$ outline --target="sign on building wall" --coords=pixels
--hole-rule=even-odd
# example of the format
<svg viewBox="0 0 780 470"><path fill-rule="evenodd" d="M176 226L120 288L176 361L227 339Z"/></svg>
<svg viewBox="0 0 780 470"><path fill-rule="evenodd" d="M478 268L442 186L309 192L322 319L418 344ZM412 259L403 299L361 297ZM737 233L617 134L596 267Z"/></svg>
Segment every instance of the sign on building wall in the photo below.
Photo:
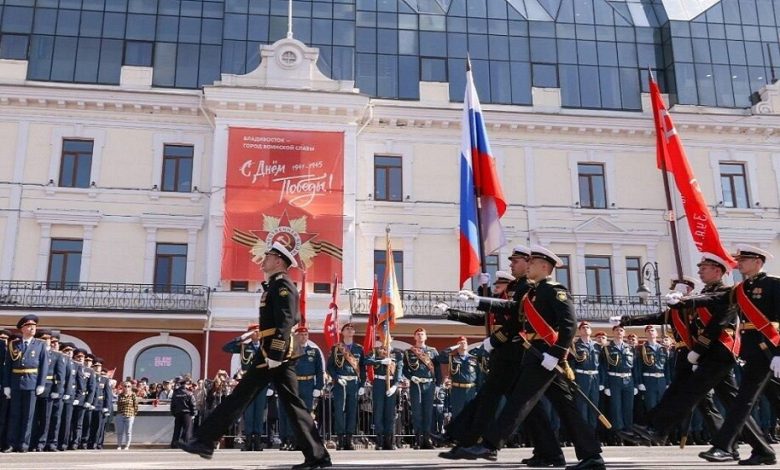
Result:
<svg viewBox="0 0 780 470"><path fill-rule="evenodd" d="M308 282L331 282L334 274L341 275L343 236L343 133L240 128L230 128L229 134L225 205L225 223L222 266L222 280L263 280L263 273L258 265L267 247L278 240L286 245L296 257L300 267L306 269Z"/></svg>

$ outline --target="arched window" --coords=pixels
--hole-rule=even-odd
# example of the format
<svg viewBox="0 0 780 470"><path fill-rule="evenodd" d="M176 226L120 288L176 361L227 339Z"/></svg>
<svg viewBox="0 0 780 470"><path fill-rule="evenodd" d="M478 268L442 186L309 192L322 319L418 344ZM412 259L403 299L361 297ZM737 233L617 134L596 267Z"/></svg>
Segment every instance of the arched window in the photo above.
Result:
<svg viewBox="0 0 780 470"><path fill-rule="evenodd" d="M160 382L164 380L168 380L186 374L192 375L193 369L193 362L191 356L183 349L175 346L167 345L156 345L145 349L137 356L134 367L134 377L137 378L147 377L151 383Z"/></svg>

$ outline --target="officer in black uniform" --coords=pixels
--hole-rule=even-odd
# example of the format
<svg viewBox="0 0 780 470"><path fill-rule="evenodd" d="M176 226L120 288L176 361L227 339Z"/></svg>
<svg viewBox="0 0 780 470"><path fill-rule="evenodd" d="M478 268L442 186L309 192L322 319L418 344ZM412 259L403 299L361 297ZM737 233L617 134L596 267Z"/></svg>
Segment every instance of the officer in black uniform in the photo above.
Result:
<svg viewBox="0 0 780 470"><path fill-rule="evenodd" d="M554 267L562 265L561 260L550 250L540 246L532 246L528 278L536 283L528 292L523 302L526 337L540 357L529 351L523 357L522 370L509 395L506 405L494 422L490 424L482 437L482 443L462 450L467 457L495 460L507 437L515 431L544 395L548 398L560 417L562 423L568 430L587 429L587 424L577 409L571 384L556 371L556 366L563 365L576 331L576 316L573 303L565 287L553 281L551 275ZM601 455L601 447L592 432L573 432L571 436L579 462L567 469L604 469L605 465Z"/></svg>
<svg viewBox="0 0 780 470"><path fill-rule="evenodd" d="M3 392L10 401L10 412L8 446L3 452L27 452L29 448L36 403L36 396L42 395L45 390L46 377L48 373L48 351L44 341L34 338L39 320L36 315L26 315L19 320L17 327L21 332L21 336L11 340L8 346L8 354L4 368L5 375Z"/></svg>
<svg viewBox="0 0 780 470"><path fill-rule="evenodd" d="M56 381L61 384L64 379L64 370L61 369L55 370L57 363L56 359L58 354L53 352L51 346L51 331L47 329L38 329L35 336L45 343L46 347L49 352L47 366L48 372L46 378L45 388L43 393L37 396L36 403L35 419L33 425L33 429L30 450L38 452L43 451L48 436L48 432L55 398L51 397L52 391L57 392L54 388L55 374L56 373Z"/></svg>
<svg viewBox="0 0 780 470"><path fill-rule="evenodd" d="M81 348L77 348L74 352L75 388L72 403L73 410L71 416L71 421L70 430L68 438L67 450L74 450L79 447L84 429L84 416L91 407L91 403L94 398L94 383L92 383L92 377L91 368L85 367L85 359L87 355L87 351Z"/></svg>
<svg viewBox="0 0 780 470"><path fill-rule="evenodd" d="M9 404L10 400L6 397L5 393L0 393L0 449L5 449L7 446L7 430L9 414ZM5 388L5 381L4 366L8 351L8 343L11 332L5 329L0 329L0 392Z"/></svg>
<svg viewBox="0 0 780 470"><path fill-rule="evenodd" d="M113 407L113 394L110 384L110 380L105 374L102 358L96 357L93 362L92 366L95 373L95 384L96 382L95 397L93 403L94 408L90 411L91 417L87 446L88 449L101 449L106 419Z"/></svg>
<svg viewBox="0 0 780 470"><path fill-rule="evenodd" d="M60 335L59 331L52 330L50 338L50 374L52 377L52 384L49 396L51 403L50 417L47 428L47 432L40 435L38 442L38 448L44 451L56 451L57 445L57 436L58 436L63 405L63 396L68 376L68 368L69 358L60 351Z"/></svg>
<svg viewBox="0 0 780 470"><path fill-rule="evenodd" d="M52 442L56 442L56 451L64 451L69 446L72 418L74 408L73 404L76 395L77 381L77 365L73 358L76 347L73 343L66 342L61 344L60 350L66 358L66 378L63 391L62 402L62 409L58 424L58 430L51 438ZM53 426L51 430L56 430L57 426Z"/></svg>
<svg viewBox="0 0 780 470"><path fill-rule="evenodd" d="M96 409L99 395L99 391L98 374L92 366L96 358L92 353L87 353L84 359L84 365L83 372L87 381L88 399L82 403L84 410L80 441L78 443L78 449L87 449L92 426L93 417L93 411Z"/></svg>
<svg viewBox="0 0 780 470"><path fill-rule="evenodd" d="M477 395L447 426L447 434L458 444L449 451L438 455L443 458L458 459L464 456L459 452L461 448L475 445L491 423L485 416L494 416L507 399L512 385L519 376L525 351L519 336L522 326L520 316L522 298L532 286L527 275L531 252L527 246L517 245L509 257L511 274L515 279L509 283L504 294L498 298L478 298L472 301L482 313L463 312L444 306L439 308L448 313L448 319L474 325L494 324L491 336L483 342L482 349L490 355L488 374ZM542 406L534 406L523 425L524 431L534 438L533 456L520 462L530 466L565 466L565 457L553 430L548 416Z"/></svg>
<svg viewBox="0 0 780 470"><path fill-rule="evenodd" d="M188 389L191 382L190 376L180 377L176 383L171 400L170 407L170 411L174 418L174 427L170 447L175 448L179 447L179 442L186 442L190 440L192 436L192 419L195 414L195 406L193 393Z"/></svg>
<svg viewBox="0 0 780 470"><path fill-rule="evenodd" d="M297 267L295 258L288 248L277 241L273 243L261 262L262 268L268 279L267 287L261 298L259 321L263 347L255 367L248 371L230 395L224 398L199 428L193 440L180 446L183 450L208 458L212 457L215 444L249 404L260 389L264 389L269 381L273 383L293 427L297 443L304 453L305 461L292 467L296 469L309 469L331 467L330 457L303 402L297 395L297 378L293 364L286 360L293 348L292 329L300 320L298 291L287 274L288 267Z"/></svg>

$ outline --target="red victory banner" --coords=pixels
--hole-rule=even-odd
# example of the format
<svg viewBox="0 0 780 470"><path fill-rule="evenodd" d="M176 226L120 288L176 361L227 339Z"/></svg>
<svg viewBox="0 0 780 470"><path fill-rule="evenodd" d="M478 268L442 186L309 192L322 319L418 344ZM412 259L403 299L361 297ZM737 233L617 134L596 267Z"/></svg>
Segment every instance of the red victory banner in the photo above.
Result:
<svg viewBox="0 0 780 470"><path fill-rule="evenodd" d="M306 269L308 282L329 282L334 273L341 274L343 235L343 133L306 131L238 128L230 128L229 133L225 203L224 243L221 276L222 280L263 280L263 274L257 265L270 245L278 240L288 247L302 269Z"/></svg>

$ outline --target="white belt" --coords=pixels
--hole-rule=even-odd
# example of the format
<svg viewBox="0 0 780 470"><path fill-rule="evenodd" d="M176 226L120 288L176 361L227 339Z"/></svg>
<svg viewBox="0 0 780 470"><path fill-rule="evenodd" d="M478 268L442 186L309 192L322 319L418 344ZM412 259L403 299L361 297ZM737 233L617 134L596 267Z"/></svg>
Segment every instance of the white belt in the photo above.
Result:
<svg viewBox="0 0 780 470"><path fill-rule="evenodd" d="M433 381L433 379L431 378L422 378L416 377L411 380L411 381L415 383L429 383Z"/></svg>
<svg viewBox="0 0 780 470"><path fill-rule="evenodd" d="M608 372L608 375L611 376L623 378L626 378L631 377L632 374L630 373L624 373L612 372Z"/></svg>
<svg viewBox="0 0 780 470"><path fill-rule="evenodd" d="M575 369L575 372L580 374L589 375L596 375L599 373L598 370L589 370Z"/></svg>
<svg viewBox="0 0 780 470"><path fill-rule="evenodd" d="M338 379L343 379L347 381L353 381L358 380L358 377L356 376L338 376Z"/></svg>
<svg viewBox="0 0 780 470"><path fill-rule="evenodd" d="M374 378L376 380L386 380L387 377L384 375L375 375Z"/></svg>
<svg viewBox="0 0 780 470"><path fill-rule="evenodd" d="M666 376L665 375L664 373L649 373L645 372L645 373L641 374L646 377L662 378Z"/></svg>

